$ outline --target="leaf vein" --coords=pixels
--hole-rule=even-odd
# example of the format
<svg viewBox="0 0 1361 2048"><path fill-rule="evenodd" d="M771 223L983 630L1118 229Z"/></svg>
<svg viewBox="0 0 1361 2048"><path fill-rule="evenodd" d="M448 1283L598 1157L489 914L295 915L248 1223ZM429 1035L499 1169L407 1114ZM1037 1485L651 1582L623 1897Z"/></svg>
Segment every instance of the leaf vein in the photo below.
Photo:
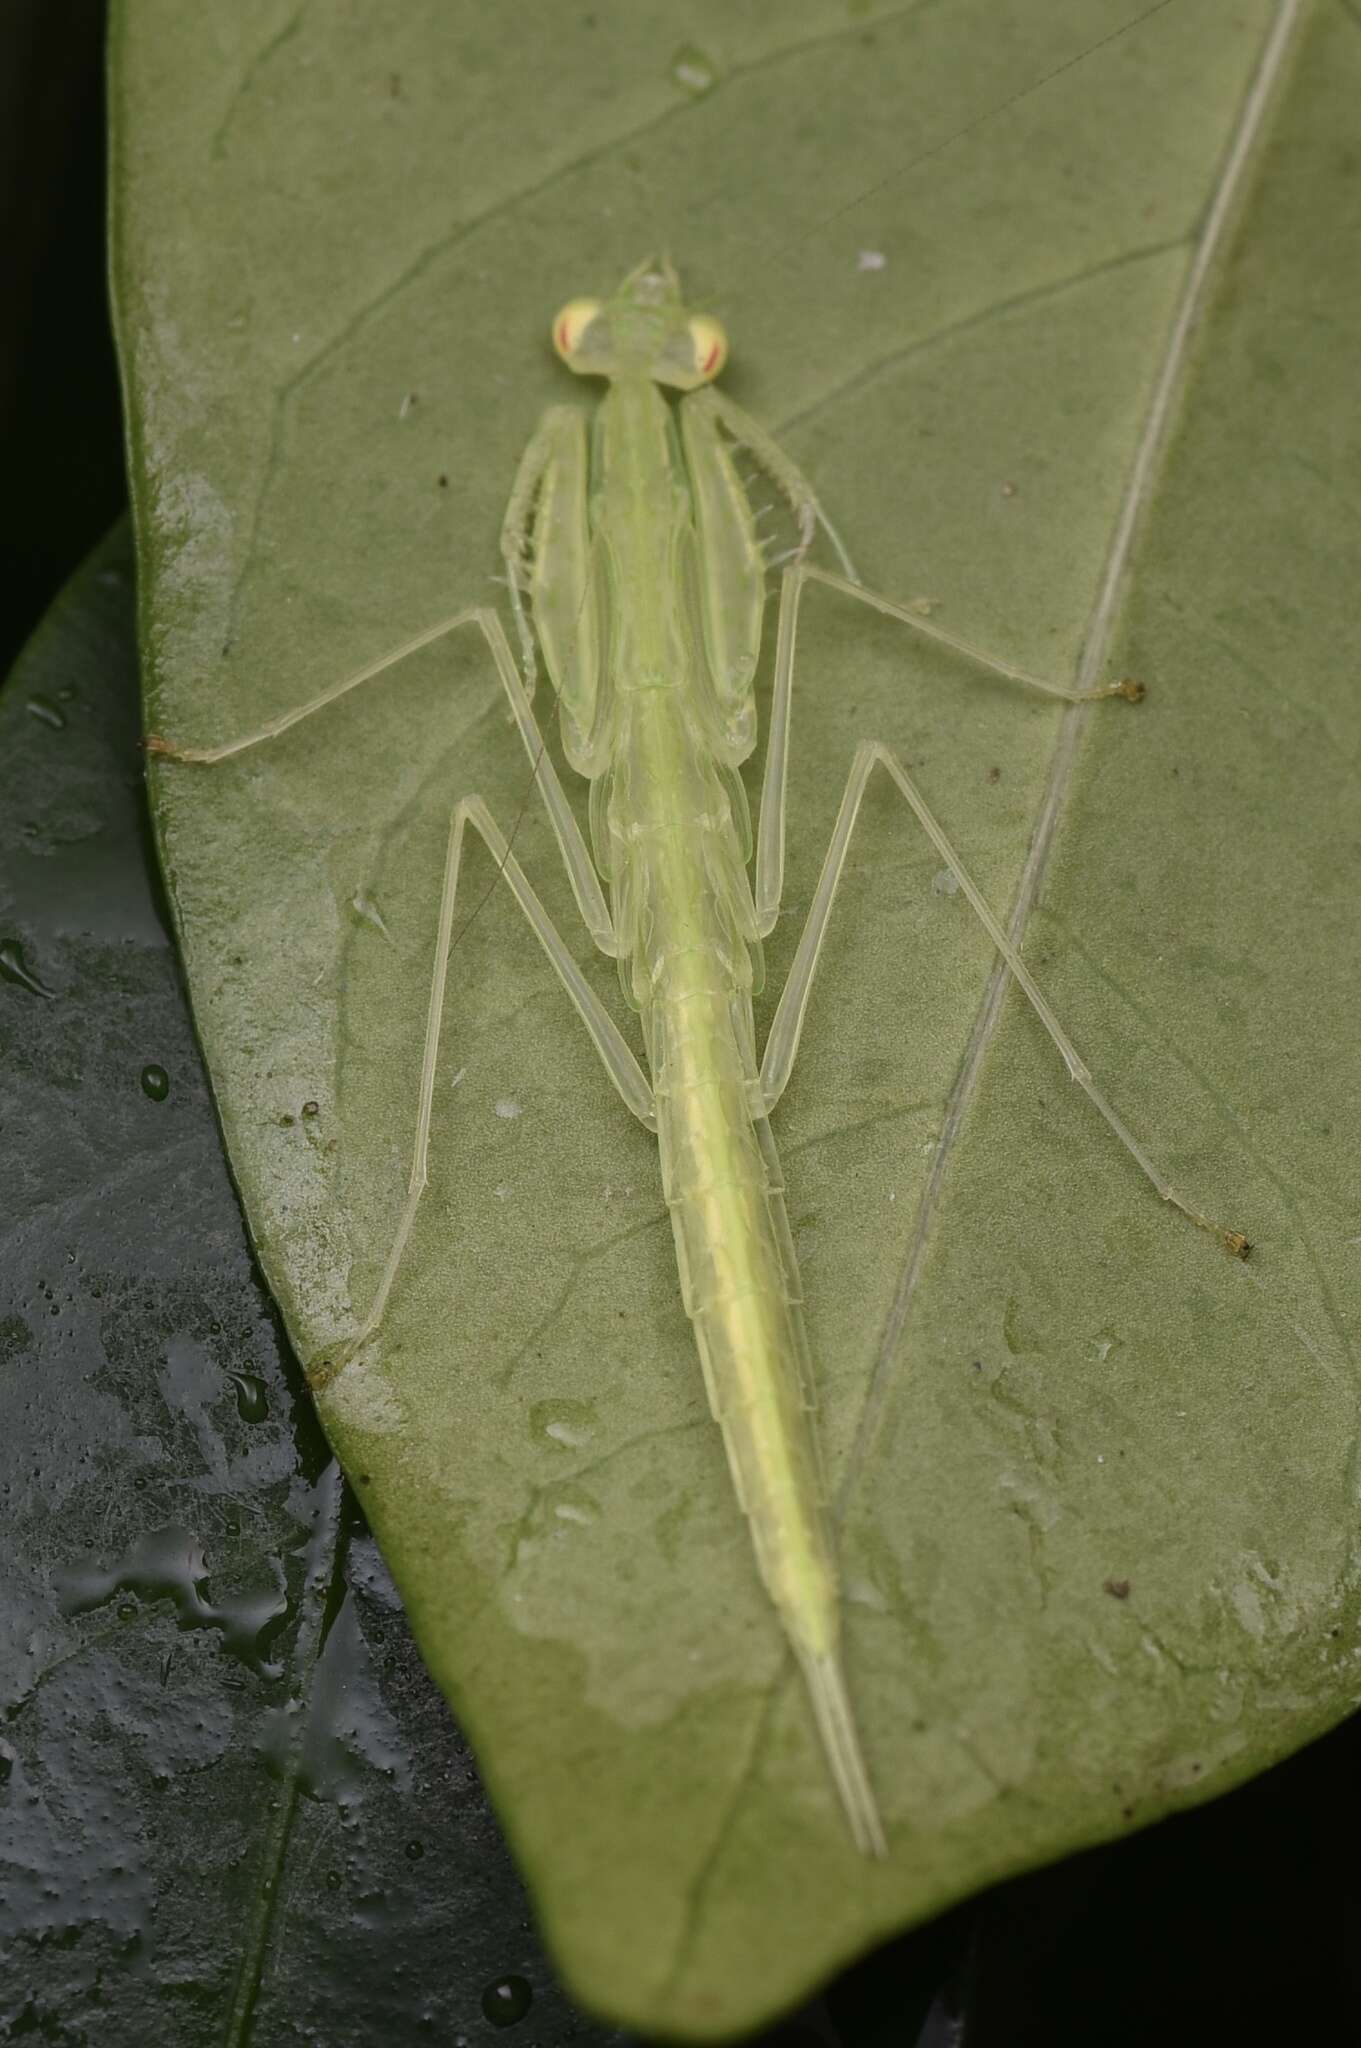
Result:
<svg viewBox="0 0 1361 2048"><path fill-rule="evenodd" d="M1186 246L1190 237L1181 234L1152 244L1142 245L1063 276L1049 279L977 309L911 340L861 368L823 392L807 405L777 422L775 430L785 439L828 407L867 388L894 368L951 340L983 328L1012 313L1055 299L1111 272L1165 255Z"/></svg>
<svg viewBox="0 0 1361 2048"><path fill-rule="evenodd" d="M1229 141L1192 254L1124 490L1079 663L1077 686L1090 688L1104 666L1133 541L1159 467L1190 358L1192 341L1210 302L1210 282L1278 81L1282 77L1301 13L1301 0L1281 0ZM838 1502L840 1516L860 1475L886 1403L899 1342L908 1319L946 1177L1000 1019L1010 973L1000 960L992 970L949 1104L932 1170L915 1220ZM1075 704L1063 712L1044 798L1008 926L1009 938L1020 949L1047 869L1090 707Z"/></svg>

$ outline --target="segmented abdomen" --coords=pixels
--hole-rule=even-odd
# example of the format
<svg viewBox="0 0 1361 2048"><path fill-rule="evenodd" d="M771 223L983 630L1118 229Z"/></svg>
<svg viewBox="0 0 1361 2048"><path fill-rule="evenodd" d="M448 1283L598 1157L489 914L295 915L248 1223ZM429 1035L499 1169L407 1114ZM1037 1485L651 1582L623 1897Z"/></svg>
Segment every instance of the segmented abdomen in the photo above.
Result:
<svg viewBox="0 0 1361 2048"><path fill-rule="evenodd" d="M818 1652L831 1648L838 1629L836 1582L814 1426L812 1387L798 1276L775 1149L760 1102L744 994L691 987L662 997L649 1017L664 1190L672 1221L683 1301L694 1328L711 1409L721 1428L737 1497L748 1519L761 1577L795 1645Z"/></svg>
<svg viewBox="0 0 1361 2048"><path fill-rule="evenodd" d="M760 977L760 947L746 867L750 849L745 799L698 693L645 686L620 692L617 738L609 766L592 785L592 829L598 863L609 881L624 991L641 1013L653 1079L661 1160L685 1308L693 1324L711 1409L721 1428L736 1494L749 1523L759 1572L799 1662L822 1744L854 1838L865 1853L884 1854L885 1841L862 1753L841 1659L838 1585L817 1446L799 1276L755 1057L751 999Z"/></svg>

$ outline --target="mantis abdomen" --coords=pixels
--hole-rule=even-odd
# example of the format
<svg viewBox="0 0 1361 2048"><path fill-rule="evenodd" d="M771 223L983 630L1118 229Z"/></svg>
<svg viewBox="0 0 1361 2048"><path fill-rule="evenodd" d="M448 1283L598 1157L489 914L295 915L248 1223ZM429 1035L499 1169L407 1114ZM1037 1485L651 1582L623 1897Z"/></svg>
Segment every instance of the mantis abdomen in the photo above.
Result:
<svg viewBox="0 0 1361 2048"><path fill-rule="evenodd" d="M706 742L693 681L631 689L622 677L616 682L623 730L603 803L601 863L610 877L625 988L642 1012L653 1090L665 1198L672 1220L682 1299L694 1329L711 1411L722 1432L735 1491L750 1528L758 1570L802 1669L850 1823L862 1848L882 1851L882 1837L839 1667L840 1609L837 1575L815 1430L811 1376L798 1270L754 1047L751 994L759 953L740 822L733 818L729 780Z"/></svg>

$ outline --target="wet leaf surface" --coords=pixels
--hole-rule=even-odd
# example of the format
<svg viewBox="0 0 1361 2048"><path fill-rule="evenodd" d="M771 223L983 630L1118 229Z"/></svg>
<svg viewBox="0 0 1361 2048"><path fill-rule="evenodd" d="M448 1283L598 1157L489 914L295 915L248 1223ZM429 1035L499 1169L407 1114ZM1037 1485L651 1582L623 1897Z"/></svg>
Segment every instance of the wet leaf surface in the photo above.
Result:
<svg viewBox="0 0 1361 2048"><path fill-rule="evenodd" d="M156 889L142 792L130 543L118 533L60 599L0 697L0 1017L6 1085L5 1283L0 1308L0 1449L7 1552L0 1606L0 1826L0 2032L62 2043L492 2040L502 2037L483 2012L483 1994L509 1981L538 2041L604 2041L564 2001L528 1927L527 1908L466 1750L416 1653L392 1582L331 1457L250 1256Z"/></svg>

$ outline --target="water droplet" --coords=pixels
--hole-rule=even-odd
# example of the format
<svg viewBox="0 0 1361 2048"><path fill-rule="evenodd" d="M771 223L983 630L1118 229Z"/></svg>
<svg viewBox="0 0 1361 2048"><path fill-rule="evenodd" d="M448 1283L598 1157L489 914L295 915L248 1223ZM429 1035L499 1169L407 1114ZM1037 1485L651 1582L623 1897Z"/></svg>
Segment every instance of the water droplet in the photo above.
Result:
<svg viewBox="0 0 1361 2048"><path fill-rule="evenodd" d="M50 1000L54 994L28 966L24 958L22 947L17 939L0 940L0 976L31 993Z"/></svg>
<svg viewBox="0 0 1361 2048"><path fill-rule="evenodd" d="M508 1975L487 1985L482 1994L481 2004L484 2015L491 2024L502 2027L516 2024L528 2011L532 2003L532 1990L526 1979L518 1975Z"/></svg>
<svg viewBox="0 0 1361 2048"><path fill-rule="evenodd" d="M229 1375L236 1388L236 1402L238 1414L243 1421L252 1424L259 1424L267 1419L269 1412L266 1386L263 1380L254 1374L243 1372L234 1372Z"/></svg>
<svg viewBox="0 0 1361 2048"><path fill-rule="evenodd" d="M362 887L351 897L351 907L360 918L371 925L386 939L392 944L391 935L377 903ZM441 483L447 481L441 477Z"/></svg>
<svg viewBox="0 0 1361 2048"><path fill-rule="evenodd" d="M950 869L943 869L933 877L931 886L934 893L945 896L952 897L957 894L960 886L957 876Z"/></svg>
<svg viewBox="0 0 1361 2048"><path fill-rule="evenodd" d="M570 1400L552 1400L534 1403L529 1410L530 1433L535 1437L544 1436L561 1448L571 1450L584 1447L592 1441L595 1430L596 1414L592 1403Z"/></svg>
<svg viewBox="0 0 1361 2048"><path fill-rule="evenodd" d="M40 694L36 694L27 699L26 708L29 714L39 721L56 730L65 729L67 722L65 715L55 703Z"/></svg>
<svg viewBox="0 0 1361 2048"><path fill-rule="evenodd" d="M182 1629L210 1628L220 1632L224 1649L255 1670L269 1671L265 1658L268 1641L282 1623L288 1611L281 1566L274 1574L274 1586L224 1594L214 1601L207 1596L208 1571L203 1553L191 1531L173 1525L142 1535L123 1558L105 1570L88 1557L54 1571L53 1580L62 1613L72 1616L92 1611L121 1593L134 1595L142 1602L171 1601Z"/></svg>
<svg viewBox="0 0 1361 2048"><path fill-rule="evenodd" d="M319 1116L319 1104L314 1100L309 1100L302 1105L302 1116L308 1120Z"/></svg>
<svg viewBox="0 0 1361 2048"><path fill-rule="evenodd" d="M712 60L694 44L683 44L672 55L668 73L673 81L693 97L699 98L712 89L717 79L717 70Z"/></svg>
<svg viewBox="0 0 1361 2048"><path fill-rule="evenodd" d="M168 1095L170 1087L170 1079L166 1070L158 1064L147 1064L141 1071L140 1082L143 1091L152 1101L164 1101Z"/></svg>
<svg viewBox="0 0 1361 2048"><path fill-rule="evenodd" d="M512 1099L499 1099L494 1106L495 1114L500 1118L508 1120L518 1118L522 1113L522 1106Z"/></svg>
<svg viewBox="0 0 1361 2048"><path fill-rule="evenodd" d="M335 1891L340 1889L342 1881L340 1874L333 1870L326 1873L325 1884L328 1890Z"/></svg>
<svg viewBox="0 0 1361 2048"><path fill-rule="evenodd" d="M863 249L858 252L857 267L860 272L879 272L886 268L887 259L883 253L877 250Z"/></svg>
<svg viewBox="0 0 1361 2048"><path fill-rule="evenodd" d="M404 1854L409 1861L414 1862L419 1861L425 1853L423 1844L418 1840L413 1839L405 1844Z"/></svg>

